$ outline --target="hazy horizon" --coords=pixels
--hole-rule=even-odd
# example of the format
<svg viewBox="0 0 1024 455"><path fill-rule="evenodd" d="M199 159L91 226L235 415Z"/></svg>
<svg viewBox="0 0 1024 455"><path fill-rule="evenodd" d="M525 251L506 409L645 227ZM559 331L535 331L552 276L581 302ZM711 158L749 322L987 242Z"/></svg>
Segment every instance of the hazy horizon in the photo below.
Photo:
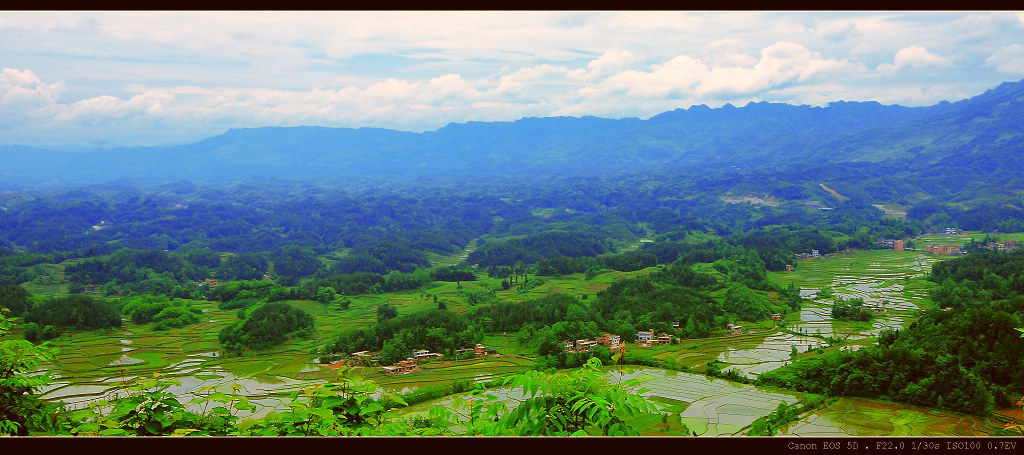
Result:
<svg viewBox="0 0 1024 455"><path fill-rule="evenodd" d="M841 100L919 106L964 99L1024 76L1024 12L529 12L404 12L0 12L0 116L0 144L42 146L78 144L103 147L192 143L234 128L277 126L371 127L420 132L471 121L512 121L525 117L580 116L648 118L661 112L703 104L713 108L762 101L818 106Z"/></svg>

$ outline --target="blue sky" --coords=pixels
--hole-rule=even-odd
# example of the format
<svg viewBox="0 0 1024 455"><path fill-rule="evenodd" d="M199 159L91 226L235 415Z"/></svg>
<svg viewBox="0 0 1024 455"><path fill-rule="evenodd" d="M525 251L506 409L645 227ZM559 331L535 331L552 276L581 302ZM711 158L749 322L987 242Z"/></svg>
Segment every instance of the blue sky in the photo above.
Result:
<svg viewBox="0 0 1024 455"><path fill-rule="evenodd" d="M972 97L1005 81L1024 80L1024 13L1018 12L524 12L0 12L0 144L162 145L193 142L239 127L282 126L381 127L412 131L433 130L453 122L515 120L524 117L564 116L641 117L697 104L742 106L753 100L815 105L841 100L920 106Z"/></svg>

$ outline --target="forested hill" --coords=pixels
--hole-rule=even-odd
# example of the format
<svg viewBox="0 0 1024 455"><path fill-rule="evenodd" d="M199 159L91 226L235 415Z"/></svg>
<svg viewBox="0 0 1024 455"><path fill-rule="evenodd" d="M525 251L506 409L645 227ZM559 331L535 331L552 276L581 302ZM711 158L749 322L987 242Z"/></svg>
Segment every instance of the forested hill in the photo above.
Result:
<svg viewBox="0 0 1024 455"><path fill-rule="evenodd" d="M184 179L203 184L231 183L255 176L294 179L354 178L383 180L414 179L444 175L459 179L487 179L491 177L608 175L644 171L701 172L720 169L773 170L792 165L865 161L933 166L937 164L986 168L1019 164L1022 139L1019 126L1024 122L1024 81L1004 84L969 100L913 108L869 102L836 102L824 107L797 106L765 102L711 109L703 105L663 113L647 120L586 117L527 118L511 122L475 122L448 125L435 131L418 133L373 128L271 127L233 130L189 145L100 149L68 148L41 148L10 145L0 147L4 163L2 187L17 189L49 182L72 186L101 183L128 177L156 184Z"/></svg>

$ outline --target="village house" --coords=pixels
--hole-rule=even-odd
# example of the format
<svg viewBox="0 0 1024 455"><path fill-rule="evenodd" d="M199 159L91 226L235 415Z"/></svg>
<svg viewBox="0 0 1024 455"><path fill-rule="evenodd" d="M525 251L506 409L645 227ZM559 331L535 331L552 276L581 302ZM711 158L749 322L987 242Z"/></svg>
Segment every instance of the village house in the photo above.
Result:
<svg viewBox="0 0 1024 455"><path fill-rule="evenodd" d="M782 317L780 313L773 313L772 315L772 319L776 321L781 321Z"/></svg>
<svg viewBox="0 0 1024 455"><path fill-rule="evenodd" d="M371 366L379 357L379 353L375 352L365 351L354 352L350 355L352 363L358 365Z"/></svg>
<svg viewBox="0 0 1024 455"><path fill-rule="evenodd" d="M387 374L407 374L419 370L416 359L411 357L390 366L386 366L382 367L383 372Z"/></svg>
<svg viewBox="0 0 1024 455"><path fill-rule="evenodd" d="M730 334L736 335L737 334L742 334L742 326L738 325L731 324L727 324L727 326L726 327Z"/></svg>
<svg viewBox="0 0 1024 455"><path fill-rule="evenodd" d="M477 345L476 343L474 350L474 354L477 356L485 355L487 354L486 350L486 346L478 343Z"/></svg>
<svg viewBox="0 0 1024 455"><path fill-rule="evenodd" d="M962 254L962 250L960 246L952 245L941 245L933 244L926 248L927 252L931 254L944 255L957 255Z"/></svg>
<svg viewBox="0 0 1024 455"><path fill-rule="evenodd" d="M652 342L655 338L653 330L647 331L637 331L637 341L638 347L643 348L652 347Z"/></svg>
<svg viewBox="0 0 1024 455"><path fill-rule="evenodd" d="M995 242L995 247L993 248L1001 252L1006 252L1015 250L1019 248L1019 244L1014 241L1007 241L1003 242Z"/></svg>
<svg viewBox="0 0 1024 455"><path fill-rule="evenodd" d="M413 352L413 355L416 360L437 359L443 359L443 354L438 353L434 353L426 350L421 349Z"/></svg>
<svg viewBox="0 0 1024 455"><path fill-rule="evenodd" d="M594 340L578 339L575 343L575 350L579 352L586 352L590 350L590 349L598 344L598 341Z"/></svg>
<svg viewBox="0 0 1024 455"><path fill-rule="evenodd" d="M655 335L653 330L649 330L647 331L638 331L637 336L637 343L639 348L646 348L663 344L670 344L673 337L672 335L665 334Z"/></svg>
<svg viewBox="0 0 1024 455"><path fill-rule="evenodd" d="M616 349L619 347L621 340L619 335L614 335L606 333L599 336L597 340L601 345L610 349Z"/></svg>

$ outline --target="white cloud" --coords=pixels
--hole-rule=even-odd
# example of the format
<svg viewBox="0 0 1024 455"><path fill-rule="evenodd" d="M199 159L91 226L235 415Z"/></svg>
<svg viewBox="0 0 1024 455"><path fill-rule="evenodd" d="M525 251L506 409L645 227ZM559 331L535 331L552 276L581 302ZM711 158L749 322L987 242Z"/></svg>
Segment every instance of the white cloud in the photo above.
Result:
<svg viewBox="0 0 1024 455"><path fill-rule="evenodd" d="M916 87L957 87L972 94L1024 73L1021 36L1024 14L857 12L849 13L699 12L644 11L634 12L420 11L416 12L358 11L350 12L83 12L0 12L0 59L8 69L0 74L0 138L7 143L88 142L92 137L125 138L123 143L159 143L171 134L196 140L228 127L276 125L377 126L416 131L468 120L513 120L519 116L571 115L646 116L696 103L714 105L756 100L821 103L830 99L864 100L871 99L923 103L947 92L912 89ZM945 71L909 71L942 67Z"/></svg>
<svg viewBox="0 0 1024 455"><path fill-rule="evenodd" d="M727 38L712 41L703 47L703 60L713 67L732 66L747 66L755 64L758 59L743 52L748 48L748 44L741 39L735 38Z"/></svg>
<svg viewBox="0 0 1024 455"><path fill-rule="evenodd" d="M517 97L536 97L541 85L564 85L580 81L587 76L583 69L571 70L562 66L545 65L524 68L502 77L498 86L494 89L493 94Z"/></svg>
<svg viewBox="0 0 1024 455"><path fill-rule="evenodd" d="M949 66L952 62L950 58L929 52L925 47L914 45L900 49L896 54L893 64L884 63L878 66L878 71L884 73L893 73L908 68L919 68L927 66Z"/></svg>
<svg viewBox="0 0 1024 455"><path fill-rule="evenodd" d="M998 72L1016 77L1024 76L1024 46L1017 44L1012 44L1002 48L994 53L984 61L987 66L995 67Z"/></svg>
<svg viewBox="0 0 1024 455"><path fill-rule="evenodd" d="M604 53L597 59L590 61L587 65L588 73L585 77L590 78L600 77L619 72L631 66L639 60L637 56L628 51L610 51Z"/></svg>
<svg viewBox="0 0 1024 455"><path fill-rule="evenodd" d="M855 65L844 60L822 59L820 55L796 43L790 42L779 42L762 49L760 60L751 67L722 67L713 69L702 82L698 88L697 94L722 96L758 93L795 82L801 82L811 79L819 74L855 69Z"/></svg>
<svg viewBox="0 0 1024 455"><path fill-rule="evenodd" d="M0 105L8 109L21 108L36 108L54 103L65 88L64 82L60 82L49 84L45 83L31 71L6 68L0 71Z"/></svg>
<svg viewBox="0 0 1024 455"><path fill-rule="evenodd" d="M708 68L696 59L683 55L659 65L655 65L648 72L631 69L612 76L603 81L596 90L587 89L586 93L590 95L602 95L607 93L650 98L677 97L692 91L695 86L703 79L708 72Z"/></svg>

